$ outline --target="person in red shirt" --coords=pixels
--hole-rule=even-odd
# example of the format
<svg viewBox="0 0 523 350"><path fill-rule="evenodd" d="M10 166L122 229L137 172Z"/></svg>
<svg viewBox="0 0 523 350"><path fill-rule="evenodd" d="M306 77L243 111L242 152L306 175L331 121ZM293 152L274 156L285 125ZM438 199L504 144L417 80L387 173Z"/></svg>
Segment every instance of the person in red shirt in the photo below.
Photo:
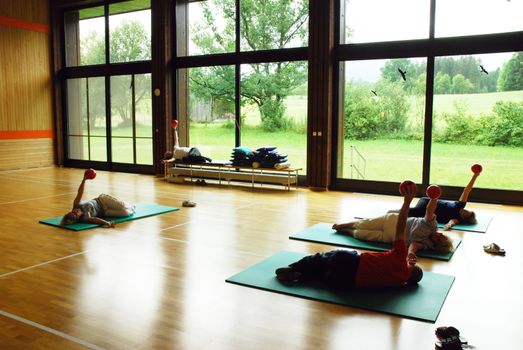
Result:
<svg viewBox="0 0 523 350"><path fill-rule="evenodd" d="M407 181L400 186L400 194L404 197L402 206L400 210L396 228L396 232L391 250L384 252L366 252L359 254L353 250L339 249L307 256L285 267L278 268L275 272L278 280L288 282L297 282L309 280L318 280L322 281L332 288L372 288L395 287L418 283L423 278L423 271L416 263L418 258L413 254L409 254L406 245L406 224L409 207L416 193L416 186L413 182Z"/></svg>

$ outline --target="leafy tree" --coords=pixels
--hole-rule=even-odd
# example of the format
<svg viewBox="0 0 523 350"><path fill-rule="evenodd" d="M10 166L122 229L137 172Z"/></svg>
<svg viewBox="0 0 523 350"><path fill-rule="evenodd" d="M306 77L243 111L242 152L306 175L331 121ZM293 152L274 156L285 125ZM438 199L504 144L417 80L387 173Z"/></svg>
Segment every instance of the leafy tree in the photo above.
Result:
<svg viewBox="0 0 523 350"><path fill-rule="evenodd" d="M456 74L452 79L452 92L456 94L462 94L469 93L473 91L473 85L466 77L461 74Z"/></svg>
<svg viewBox="0 0 523 350"><path fill-rule="evenodd" d="M523 52L519 52L514 54L511 58L503 67L499 77L498 83L498 87L499 91L512 91L523 90Z"/></svg>
<svg viewBox="0 0 523 350"><path fill-rule="evenodd" d="M242 50L249 51L285 48L289 44L295 42L302 44L306 40L308 15L308 2L304 0L242 0L240 12L240 41ZM264 129L271 131L280 129L285 125L284 116L285 110L284 99L297 87L303 84L307 77L306 65L301 62L279 62L268 64L251 64L243 71L241 89L242 103L255 103L259 109ZM208 54L234 51L235 39L234 19L236 15L234 1L210 0L202 3L203 21L191 28L192 40L199 53ZM234 71L230 69L218 69L202 70L200 74L191 75L191 94L202 99L212 97L214 101L227 101L234 97L231 93L234 89ZM215 16L216 12L222 13L225 18L224 28L219 28ZM220 86L208 83L207 82L220 82ZM223 93L230 94L226 97Z"/></svg>
<svg viewBox="0 0 523 350"><path fill-rule="evenodd" d="M126 20L110 32L110 62L129 62L134 61L147 60L151 58L150 39L142 25L139 21L131 20ZM132 88L130 78L126 77L113 77L111 80L111 108L122 120L121 126L126 126L131 125L132 121L131 116L131 106ZM80 61L83 65L94 64L100 64L105 62L105 41L97 32L93 31L88 33L81 43ZM151 94L148 88L150 79L150 75L135 75L135 103L138 104L142 99L146 98ZM90 112L93 116L105 118L105 107L98 103L90 103ZM105 89L99 88L88 91L91 101L105 101Z"/></svg>
<svg viewBox="0 0 523 350"><path fill-rule="evenodd" d="M447 94L451 93L452 88L452 84L451 77L446 73L439 72L436 74L435 81L435 87L434 92L437 94Z"/></svg>
<svg viewBox="0 0 523 350"><path fill-rule="evenodd" d="M345 122L344 124L345 138L352 139L370 139L382 136L389 136L395 133L401 133L406 128L407 114L409 107L408 100L400 82L392 83L386 80L378 82L376 89L378 92L378 96L372 95L370 91L373 87L368 84L350 81L347 86L347 94L345 100Z"/></svg>

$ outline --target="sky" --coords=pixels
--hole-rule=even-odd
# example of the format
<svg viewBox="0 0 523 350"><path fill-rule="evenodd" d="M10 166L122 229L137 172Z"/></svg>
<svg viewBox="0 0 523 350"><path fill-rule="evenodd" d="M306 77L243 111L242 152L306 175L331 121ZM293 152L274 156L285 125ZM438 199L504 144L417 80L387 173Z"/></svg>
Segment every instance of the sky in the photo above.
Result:
<svg viewBox="0 0 523 350"><path fill-rule="evenodd" d="M358 43L397 40L422 39L428 38L430 0L345 0L346 21L351 30L351 42ZM436 12L435 37L442 37L471 35L506 32L523 30L523 0L436 0ZM347 77L357 80L372 82L379 80L380 68L384 63L384 59L364 62L359 62L349 69ZM494 70L501 67L511 57L513 53L499 53L493 54L473 55L481 60L486 70ZM411 59L416 62L420 59Z"/></svg>

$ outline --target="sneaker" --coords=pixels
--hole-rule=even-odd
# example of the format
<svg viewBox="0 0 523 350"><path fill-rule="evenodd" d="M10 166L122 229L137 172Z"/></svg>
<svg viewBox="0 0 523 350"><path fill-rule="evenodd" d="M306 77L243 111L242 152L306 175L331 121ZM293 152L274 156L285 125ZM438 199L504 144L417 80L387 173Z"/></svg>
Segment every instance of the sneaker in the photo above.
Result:
<svg viewBox="0 0 523 350"><path fill-rule="evenodd" d="M438 327L435 332L435 334L438 340L435 344L437 348L445 350L459 350L463 349L462 345L467 344L467 340L460 336L459 330L454 327L450 326L451 327Z"/></svg>

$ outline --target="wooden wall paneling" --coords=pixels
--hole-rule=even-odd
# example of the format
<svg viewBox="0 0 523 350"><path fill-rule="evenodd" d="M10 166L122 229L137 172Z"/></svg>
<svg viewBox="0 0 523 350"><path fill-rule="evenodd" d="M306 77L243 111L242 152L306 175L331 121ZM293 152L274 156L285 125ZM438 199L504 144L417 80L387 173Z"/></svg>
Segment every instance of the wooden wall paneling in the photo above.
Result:
<svg viewBox="0 0 523 350"><path fill-rule="evenodd" d="M331 176L331 150L330 145L332 138L332 110L333 80L332 54L334 38L334 0L323 1L319 0L310 0L309 62L308 122L308 149L307 174L308 184L311 188L324 189L329 188Z"/></svg>
<svg viewBox="0 0 523 350"><path fill-rule="evenodd" d="M1 63L0 89L0 130L52 130L52 118L51 97L52 86L50 77L49 42L47 34L5 27L0 27L0 59Z"/></svg>
<svg viewBox="0 0 523 350"><path fill-rule="evenodd" d="M164 174L164 166L158 161L162 158L165 151L166 144L170 144L171 137L169 136L171 131L170 122L172 114L172 104L173 100L172 93L172 73L171 35L170 30L171 26L170 21L172 17L170 14L172 10L170 1L166 0L151 1L152 25L152 71L153 123L154 137L153 150L155 174Z"/></svg>
<svg viewBox="0 0 523 350"><path fill-rule="evenodd" d="M33 23L48 24L50 23L49 14L49 0L0 0L0 16L5 16Z"/></svg>
<svg viewBox="0 0 523 350"><path fill-rule="evenodd" d="M26 139L0 140L0 171L7 170L31 168L48 166L52 166L54 163L54 155L53 138L39 138L37 139Z"/></svg>
<svg viewBox="0 0 523 350"><path fill-rule="evenodd" d="M29 0L15 1L9 0L0 2L0 162L2 170L29 167L33 167L37 164L47 166L53 164L53 134L52 82L50 67L50 55L49 16L48 1Z"/></svg>

